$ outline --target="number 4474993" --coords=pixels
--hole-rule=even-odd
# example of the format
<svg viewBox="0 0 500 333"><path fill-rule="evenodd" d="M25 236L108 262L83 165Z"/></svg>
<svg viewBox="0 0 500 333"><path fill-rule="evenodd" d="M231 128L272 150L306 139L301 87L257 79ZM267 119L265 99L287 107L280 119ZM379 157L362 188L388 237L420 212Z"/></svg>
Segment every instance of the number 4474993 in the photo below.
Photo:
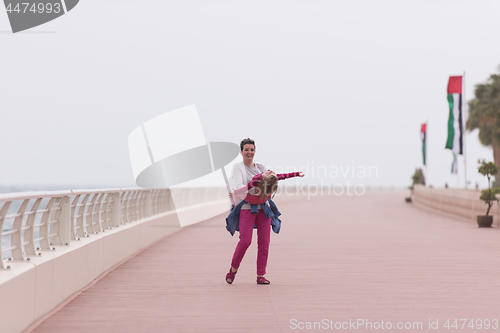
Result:
<svg viewBox="0 0 500 333"><path fill-rule="evenodd" d="M6 8L7 12L10 13L14 12L17 13L25 13L29 12L34 13L51 13L53 12L57 14L61 12L61 3L55 3L54 4L48 3L31 3L33 4L27 3L17 3L13 8L11 3L9 3Z"/></svg>
<svg viewBox="0 0 500 333"><path fill-rule="evenodd" d="M481 320L483 319L475 319L477 320L472 319L468 320L469 319L455 319L452 323L449 318L444 325L445 328L450 329L450 328L461 329L498 329L498 319L488 320L490 319Z"/></svg>

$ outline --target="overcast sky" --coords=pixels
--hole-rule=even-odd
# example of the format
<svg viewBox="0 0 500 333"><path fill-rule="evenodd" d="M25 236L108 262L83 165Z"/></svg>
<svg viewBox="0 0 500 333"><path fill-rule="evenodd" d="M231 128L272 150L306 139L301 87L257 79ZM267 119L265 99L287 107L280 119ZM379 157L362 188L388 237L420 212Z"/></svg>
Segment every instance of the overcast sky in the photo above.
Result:
<svg viewBox="0 0 500 333"><path fill-rule="evenodd" d="M128 186L134 184L127 144L129 133L142 123L163 113L191 104L196 104L207 141L237 142L249 136L257 141L256 161L272 167L311 166L368 168L375 165L379 176L354 180L367 185L398 186L410 185L410 176L421 163L420 123L428 121L428 180L434 186L463 186L463 157L459 162L459 177L450 175L452 153L445 149L448 112L446 93L448 77L466 72L466 99L473 98L474 85L485 81L500 65L499 21L500 2L496 0L442 1L313 1L178 1L82 0L71 12L53 21L23 33L11 34L6 11L0 11L0 42L2 53L0 65L0 185L46 185L91 187ZM467 135L467 156L468 178L484 186L487 182L476 174L477 158L493 159L491 149L480 145L475 131ZM341 176L324 182L343 183L351 178ZM308 182L320 182L309 172Z"/></svg>

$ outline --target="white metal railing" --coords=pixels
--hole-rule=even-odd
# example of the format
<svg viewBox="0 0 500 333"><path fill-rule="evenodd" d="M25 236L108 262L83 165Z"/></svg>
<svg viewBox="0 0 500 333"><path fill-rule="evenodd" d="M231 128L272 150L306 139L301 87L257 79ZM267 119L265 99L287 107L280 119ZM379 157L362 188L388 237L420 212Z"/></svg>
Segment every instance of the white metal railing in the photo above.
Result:
<svg viewBox="0 0 500 333"><path fill-rule="evenodd" d="M48 251L55 250L54 245L67 245L71 242L124 224L140 220L150 216L164 213L175 209L169 189L151 189L128 188L124 189L82 190L55 191L51 192L32 192L0 194L0 228L1 232L0 255L0 268L5 269L11 268L5 261L14 260L29 260L29 256L41 255L41 251ZM201 202L210 201L228 197L224 188L208 188L190 188L182 189L182 200L178 203L184 207Z"/></svg>

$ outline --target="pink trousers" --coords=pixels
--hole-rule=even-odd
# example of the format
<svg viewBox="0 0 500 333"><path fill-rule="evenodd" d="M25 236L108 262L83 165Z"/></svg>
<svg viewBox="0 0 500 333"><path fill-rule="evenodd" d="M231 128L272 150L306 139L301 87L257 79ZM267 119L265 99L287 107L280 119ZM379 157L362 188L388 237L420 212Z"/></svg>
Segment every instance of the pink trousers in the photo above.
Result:
<svg viewBox="0 0 500 333"><path fill-rule="evenodd" d="M239 226L240 234L239 239L240 239L237 245L233 256L231 265L235 268L239 268L241 262L246 252L252 241L252 236L254 225L257 225L258 248L257 263L257 275L265 275L267 263L270 240L271 222L271 218L267 218L262 209L259 209L257 214L251 213L251 209L243 209L240 211Z"/></svg>

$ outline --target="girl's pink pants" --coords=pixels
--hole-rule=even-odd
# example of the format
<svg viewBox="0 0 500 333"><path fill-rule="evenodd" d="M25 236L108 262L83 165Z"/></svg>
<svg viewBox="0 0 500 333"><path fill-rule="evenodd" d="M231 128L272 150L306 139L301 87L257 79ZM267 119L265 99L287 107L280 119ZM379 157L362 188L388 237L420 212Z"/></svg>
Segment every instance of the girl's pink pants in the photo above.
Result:
<svg viewBox="0 0 500 333"><path fill-rule="evenodd" d="M241 209L240 213L239 224L240 239L237 245L233 256L231 266L238 269L247 249L251 244L254 225L257 225L258 248L257 263L257 275L265 275L267 263L270 240L271 218L267 218L262 209L259 209L257 214L251 213L251 209Z"/></svg>

